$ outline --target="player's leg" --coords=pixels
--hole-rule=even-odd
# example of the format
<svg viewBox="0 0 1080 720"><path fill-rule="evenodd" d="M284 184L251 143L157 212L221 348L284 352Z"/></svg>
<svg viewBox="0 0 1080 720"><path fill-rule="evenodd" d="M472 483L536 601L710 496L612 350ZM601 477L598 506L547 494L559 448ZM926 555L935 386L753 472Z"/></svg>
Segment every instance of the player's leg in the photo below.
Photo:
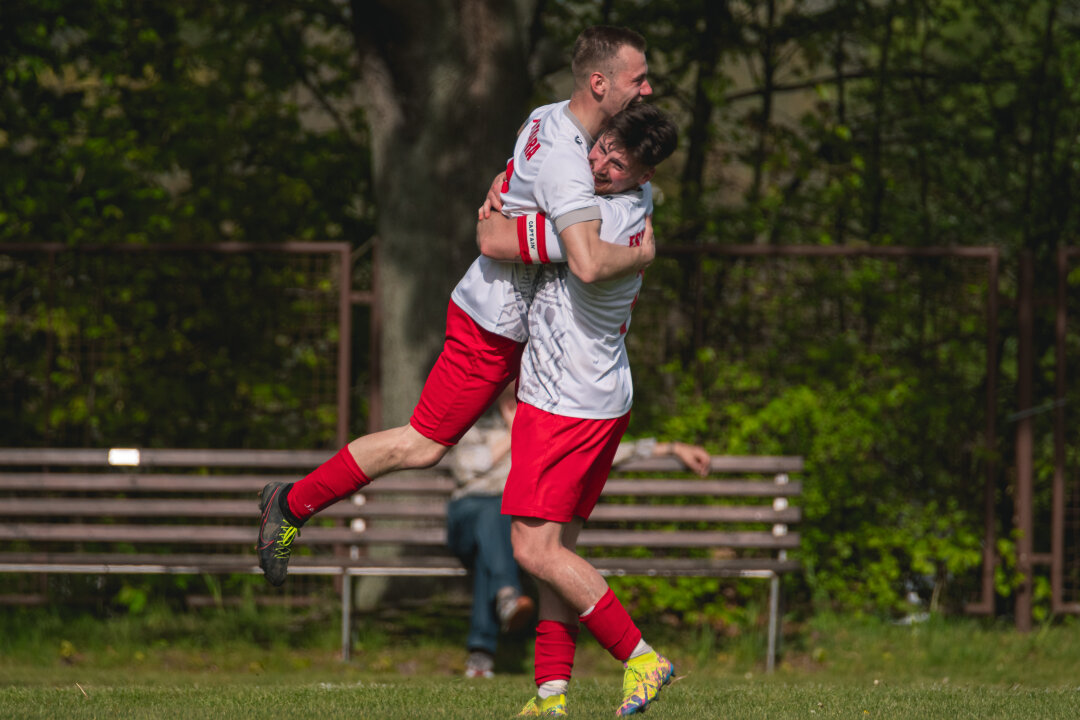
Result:
<svg viewBox="0 0 1080 720"><path fill-rule="evenodd" d="M515 454L502 509L522 515L515 518L513 538L515 554L522 567L546 583L572 608L601 644L627 668L624 683L625 696L619 714L638 712L654 698L672 674L672 665L653 651L601 575L573 550L580 524L589 516L600 495L629 416L608 420L585 420L554 416L521 402L514 424L512 450ZM563 543L563 530L556 534L543 522L545 517L565 525L567 542ZM532 438L543 438L545 442L528 444Z"/></svg>
<svg viewBox="0 0 1080 720"><path fill-rule="evenodd" d="M564 524L539 518L514 516L512 528L512 538L515 559L524 570L552 588L556 594L571 610L579 615L598 601L608 590L607 583L595 568L586 560L562 544L561 536Z"/></svg>
<svg viewBox="0 0 1080 720"><path fill-rule="evenodd" d="M613 656L624 663L623 697L616 715L628 715L644 711L674 675L673 664L657 652L644 640L640 631L612 590L608 588L597 602L581 614L580 620ZM591 514L598 501L610 472L617 443L613 446L609 441L602 452L596 453L594 462L585 472L585 485L574 511L574 521L568 524L569 532L564 534L575 541L569 548L574 549L577 536L584 522ZM610 430L601 425L596 430L597 435L621 438L629 419L627 414Z"/></svg>
<svg viewBox="0 0 1080 720"><path fill-rule="evenodd" d="M263 489L261 505L262 517L257 547L260 565L271 584L280 585L285 580L293 542L304 522L320 510L353 494L373 479L397 470L428 467L436 463L452 447L518 374L523 344L484 330L452 301L448 308L446 337L443 349L427 379L419 401L408 425L359 437L306 477L294 484L270 483Z"/></svg>
<svg viewBox="0 0 1080 720"><path fill-rule="evenodd" d="M534 653L534 678L537 689L536 697L530 702L536 706L545 703L554 703L565 709L565 699L571 677L579 629L578 613L564 601L551 585L542 581L537 581L539 592L539 619L536 630ZM562 525L561 536L563 545L573 551L581 523Z"/></svg>
<svg viewBox="0 0 1080 720"><path fill-rule="evenodd" d="M357 438L301 480L294 483L270 482L263 488L260 506L262 514L257 547L260 566L268 580L275 586L281 585L286 578L292 543L299 534L299 529L311 517L329 505L351 496L376 477L400 469L428 467L436 463L449 450L446 446L422 436L412 426L402 426ZM357 462L358 453L367 459L363 470Z"/></svg>

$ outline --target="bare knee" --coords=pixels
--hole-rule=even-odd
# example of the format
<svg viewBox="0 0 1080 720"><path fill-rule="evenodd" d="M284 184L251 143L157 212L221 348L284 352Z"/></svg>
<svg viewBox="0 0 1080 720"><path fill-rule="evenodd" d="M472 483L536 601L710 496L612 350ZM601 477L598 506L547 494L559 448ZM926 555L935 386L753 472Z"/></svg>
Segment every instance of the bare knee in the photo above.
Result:
<svg viewBox="0 0 1080 720"><path fill-rule="evenodd" d="M350 443L350 450L368 476L374 478L398 470L426 468L436 464L447 452L448 448L423 436L408 424L394 428L362 436Z"/></svg>
<svg viewBox="0 0 1080 720"><path fill-rule="evenodd" d="M424 436L409 425L402 430L400 452L402 469L418 469L430 467L439 462L446 454L450 448Z"/></svg>
<svg viewBox="0 0 1080 720"><path fill-rule="evenodd" d="M540 555L535 549L526 543L514 541L513 546L513 551L514 559L521 568L533 576L539 577L543 576L541 563L539 563Z"/></svg>
<svg viewBox="0 0 1080 720"><path fill-rule="evenodd" d="M511 534L514 558L520 567L532 575L543 580L549 579L545 568L554 556L547 537L536 529L527 526L516 519Z"/></svg>

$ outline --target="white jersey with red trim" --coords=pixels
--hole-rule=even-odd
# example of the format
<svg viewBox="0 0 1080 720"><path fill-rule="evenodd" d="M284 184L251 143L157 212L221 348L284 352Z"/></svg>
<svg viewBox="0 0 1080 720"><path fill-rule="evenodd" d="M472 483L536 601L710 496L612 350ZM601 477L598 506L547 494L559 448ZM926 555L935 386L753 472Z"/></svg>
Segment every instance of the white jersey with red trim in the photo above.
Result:
<svg viewBox="0 0 1080 720"><path fill-rule="evenodd" d="M507 166L507 179L502 188L503 214L511 218L526 213L544 213L559 232L574 223L601 218L587 155L594 140L568 109L569 100L537 108L531 113L516 142L514 153ZM502 262L479 256L452 292L452 300L485 329L520 342L528 338L528 310L540 271L540 265Z"/></svg>
<svg viewBox="0 0 1080 720"><path fill-rule="evenodd" d="M551 413L568 417L591 419L619 418L630 410L633 398L633 385L625 341L631 314L641 286L643 273L596 283L584 283L571 273L565 264L544 266L543 276L529 311L529 339L523 354L518 392L519 400ZM602 221L600 235L603 240L625 246L639 245L644 234L646 216L652 213L651 185L647 184L637 190L600 198Z"/></svg>

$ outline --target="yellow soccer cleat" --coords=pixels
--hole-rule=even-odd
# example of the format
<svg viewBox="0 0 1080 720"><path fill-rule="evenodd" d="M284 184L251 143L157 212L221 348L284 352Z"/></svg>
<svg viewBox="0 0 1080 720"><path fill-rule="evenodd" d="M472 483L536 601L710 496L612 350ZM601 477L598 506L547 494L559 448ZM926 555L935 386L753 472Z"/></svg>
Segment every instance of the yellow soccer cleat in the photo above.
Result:
<svg viewBox="0 0 1080 720"><path fill-rule="evenodd" d="M641 712L656 698L662 687L669 683L674 673L674 668L671 662L654 651L626 661L623 683L623 701L617 711L617 716L623 716Z"/></svg>
<svg viewBox="0 0 1080 720"><path fill-rule="evenodd" d="M566 707L566 694L558 694L540 700L536 695L531 699L521 711L517 717L566 717L568 714Z"/></svg>

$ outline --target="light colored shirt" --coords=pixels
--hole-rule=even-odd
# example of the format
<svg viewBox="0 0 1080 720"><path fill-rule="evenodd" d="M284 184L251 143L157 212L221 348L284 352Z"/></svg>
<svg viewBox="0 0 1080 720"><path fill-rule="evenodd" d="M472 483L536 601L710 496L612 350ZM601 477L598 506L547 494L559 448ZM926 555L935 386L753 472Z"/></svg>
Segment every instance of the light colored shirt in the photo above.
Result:
<svg viewBox="0 0 1080 720"><path fill-rule="evenodd" d="M569 110L567 101L538 107L530 115L516 141L514 153L507 166L507 180L502 193L503 214L512 217L526 213L543 212L558 231L572 224L601 218L587 156L593 140ZM451 294L453 301L484 329L523 343L529 336L528 310L540 272L541 266L495 261L481 255L476 259Z"/></svg>
<svg viewBox="0 0 1080 720"><path fill-rule="evenodd" d="M589 419L619 418L631 409L633 397L633 384L625 340L633 307L641 287L642 273L600 282L584 283L571 273L565 264L544 266L543 275L529 311L529 339L523 354L517 399L545 411L562 416ZM650 184L636 190L600 198L599 206L602 213L601 240L625 246L639 244L644 233L646 217L652 213L652 192Z"/></svg>

